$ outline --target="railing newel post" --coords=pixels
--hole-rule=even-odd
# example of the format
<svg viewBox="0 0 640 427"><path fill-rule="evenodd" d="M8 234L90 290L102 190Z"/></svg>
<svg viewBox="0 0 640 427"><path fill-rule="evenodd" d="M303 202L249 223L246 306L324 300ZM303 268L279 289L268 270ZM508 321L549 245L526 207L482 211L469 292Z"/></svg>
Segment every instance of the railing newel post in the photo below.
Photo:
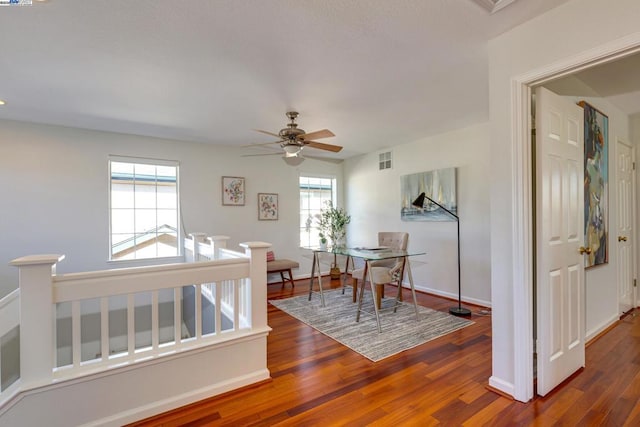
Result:
<svg viewBox="0 0 640 427"><path fill-rule="evenodd" d="M200 232L196 232L192 233L189 233L193 246L192 249L192 259L186 259L187 262L194 262L199 261L199 243L205 242L206 237L206 233Z"/></svg>
<svg viewBox="0 0 640 427"><path fill-rule="evenodd" d="M227 247L227 243L230 238L229 236L221 235L215 235L207 238L206 240L210 242L212 250L213 255L213 259L220 259L220 253L219 249Z"/></svg>
<svg viewBox="0 0 640 427"><path fill-rule="evenodd" d="M269 243L259 242L246 242L239 245L245 249L245 253L250 259L250 273L249 277L250 283L250 288L249 293L251 300L251 315L250 324L253 329L267 327L267 272L266 255L267 251L272 245Z"/></svg>
<svg viewBox="0 0 640 427"><path fill-rule="evenodd" d="M22 386L25 390L37 386L51 383L53 378L55 332L56 328L55 313L53 302L53 280L56 264L64 259L64 255L49 255L26 256L12 260L9 265L19 267L20 307L20 374Z"/></svg>

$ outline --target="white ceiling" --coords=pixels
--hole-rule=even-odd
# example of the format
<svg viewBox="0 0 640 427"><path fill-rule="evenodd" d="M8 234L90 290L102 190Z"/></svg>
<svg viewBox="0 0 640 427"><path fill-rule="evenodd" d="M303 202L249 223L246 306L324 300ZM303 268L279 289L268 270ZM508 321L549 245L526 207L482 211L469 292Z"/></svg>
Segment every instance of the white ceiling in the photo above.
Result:
<svg viewBox="0 0 640 427"><path fill-rule="evenodd" d="M487 40L564 2L564 0L519 0L492 14L471 0L97 0L52 0L30 6L0 7L0 98L8 103L0 109L0 118L219 144L239 145L271 141L270 137L251 130L260 129L276 132L287 123L285 112L293 108L301 113L297 123L308 132L329 127L337 136L323 141L346 147L337 157L345 158L488 120L488 75Z"/></svg>

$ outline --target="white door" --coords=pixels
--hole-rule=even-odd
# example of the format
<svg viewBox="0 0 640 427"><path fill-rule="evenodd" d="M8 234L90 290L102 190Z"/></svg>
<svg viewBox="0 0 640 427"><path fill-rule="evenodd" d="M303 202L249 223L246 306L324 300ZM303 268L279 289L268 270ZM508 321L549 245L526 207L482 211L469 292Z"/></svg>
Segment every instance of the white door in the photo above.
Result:
<svg viewBox="0 0 640 427"><path fill-rule="evenodd" d="M618 298L620 314L625 313L633 308L634 304L633 280L634 276L633 257L633 237L634 207L633 199L634 189L633 151L630 145L618 140L617 145L617 191L618 205L617 209L618 215L617 253L618 265Z"/></svg>
<svg viewBox="0 0 640 427"><path fill-rule="evenodd" d="M537 88L536 93L536 285L537 346L537 394L545 395L577 370L584 366L585 360L585 297L583 241L584 237L584 222L583 183L584 169L583 110L578 105L543 88Z"/></svg>

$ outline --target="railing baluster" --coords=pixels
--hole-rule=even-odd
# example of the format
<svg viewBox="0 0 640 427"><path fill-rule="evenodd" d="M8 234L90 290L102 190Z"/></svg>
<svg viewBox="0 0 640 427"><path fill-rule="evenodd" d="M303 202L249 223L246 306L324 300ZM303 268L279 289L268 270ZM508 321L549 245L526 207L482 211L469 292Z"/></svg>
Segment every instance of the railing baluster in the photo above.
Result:
<svg viewBox="0 0 640 427"><path fill-rule="evenodd" d="M81 305L79 300L74 300L76 301L72 301L72 316L71 320L72 328L72 362L74 367L76 368L80 366L81 358L81 345L82 347L81 338Z"/></svg>
<svg viewBox="0 0 640 427"><path fill-rule="evenodd" d="M153 290L151 297L151 314L152 320L151 318L152 347L155 351L159 346L159 305L158 290Z"/></svg>
<svg viewBox="0 0 640 427"><path fill-rule="evenodd" d="M135 351L135 311L134 294L127 294L127 332L128 352L129 356L133 355Z"/></svg>
<svg viewBox="0 0 640 427"><path fill-rule="evenodd" d="M104 361L108 360L110 354L109 331L109 301L108 297L102 297L100 300L101 329L101 359Z"/></svg>
<svg viewBox="0 0 640 427"><path fill-rule="evenodd" d="M202 339L202 295L201 284L196 284L195 287L195 325L196 339Z"/></svg>
<svg viewBox="0 0 640 427"><path fill-rule="evenodd" d="M218 337L220 335L222 327L222 313L221 306L223 282L219 281L214 283L215 289L215 333Z"/></svg>
<svg viewBox="0 0 640 427"><path fill-rule="evenodd" d="M182 288L177 286L174 290L174 341L176 345L181 343L182 339L182 303L181 299L182 293Z"/></svg>
<svg viewBox="0 0 640 427"><path fill-rule="evenodd" d="M234 319L234 323L233 327L235 331L239 330L240 306L241 299L240 298L240 293L239 280L233 280L234 298L233 305Z"/></svg>

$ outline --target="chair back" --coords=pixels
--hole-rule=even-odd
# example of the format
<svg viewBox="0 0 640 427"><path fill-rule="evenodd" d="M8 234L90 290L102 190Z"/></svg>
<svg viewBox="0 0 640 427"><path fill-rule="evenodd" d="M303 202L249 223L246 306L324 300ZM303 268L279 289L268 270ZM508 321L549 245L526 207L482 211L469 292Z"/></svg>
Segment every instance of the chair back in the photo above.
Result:
<svg viewBox="0 0 640 427"><path fill-rule="evenodd" d="M379 246L383 246L391 248L397 250L407 250L408 245L409 233L405 232L378 232L378 242ZM393 268L396 264L398 260L396 259L389 259L372 262L372 265Z"/></svg>

